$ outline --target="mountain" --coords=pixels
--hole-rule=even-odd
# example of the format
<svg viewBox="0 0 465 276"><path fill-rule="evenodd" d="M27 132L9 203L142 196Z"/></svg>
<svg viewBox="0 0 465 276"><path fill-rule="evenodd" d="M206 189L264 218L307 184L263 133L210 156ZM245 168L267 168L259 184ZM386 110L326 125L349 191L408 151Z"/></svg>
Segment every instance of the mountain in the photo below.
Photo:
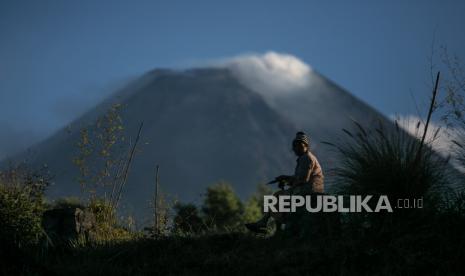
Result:
<svg viewBox="0 0 465 276"><path fill-rule="evenodd" d="M206 187L220 180L229 181L241 196L245 197L254 191L257 184L271 179L279 174L292 173L295 162L291 149L291 143L296 131L302 130L310 135L311 147L327 172L332 168L337 160L335 153L320 142L325 141L334 142L342 133L341 128L353 129L352 118L365 126L381 121L387 125L393 124L375 110L314 71L310 72L311 83L287 94L267 96L266 92L244 83L234 70L226 68L202 68L179 71L171 70L155 70L147 73L88 112L65 128L44 141L30 148L27 153L15 159L27 158L34 167L46 163L55 177L54 184L47 192L51 198L68 195L78 195L80 190L77 180L78 170L72 162L78 151L77 145L81 128L91 125L115 102L123 105L121 113L126 135L134 140L140 122L144 122L139 150L134 158L124 195L125 206L140 213L149 212L149 202L154 191L155 165L160 164L160 186L163 191L184 201L199 202ZM327 173L328 184L332 177ZM331 184L326 187L331 191Z"/></svg>

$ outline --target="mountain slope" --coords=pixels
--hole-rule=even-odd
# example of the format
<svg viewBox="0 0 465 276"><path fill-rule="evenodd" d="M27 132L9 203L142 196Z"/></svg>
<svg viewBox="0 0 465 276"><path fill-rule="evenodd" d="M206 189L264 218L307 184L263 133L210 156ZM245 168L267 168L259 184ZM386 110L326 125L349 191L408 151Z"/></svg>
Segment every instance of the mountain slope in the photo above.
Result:
<svg viewBox="0 0 465 276"><path fill-rule="evenodd" d="M46 163L55 175L55 185L49 189L49 196L54 197L79 194L79 186L77 182L78 170L71 161L76 155L80 129L92 123L99 116L103 114L112 103L121 103L123 107L122 114L127 136L134 138L140 122L144 121L140 151L134 158L124 196L127 208L136 210L140 213L148 212L150 199L153 192L156 164L160 165L160 183L162 190L182 200L198 202L206 187L220 180L230 181L242 198L251 193L259 182L264 182L279 174L291 173L295 164L295 159L290 149L290 143L296 131L303 130L311 135L312 147L327 173L336 160L333 152L322 146L321 141L334 141L340 134L342 128L352 129L351 117L366 125L378 120L391 124L376 111L316 73L312 73L312 85L285 97L268 98L262 91L254 91L242 84L234 73L227 69L195 69L183 71L157 70L148 73L74 122L67 129L57 133L45 141L31 148L27 157L36 165Z"/></svg>
<svg viewBox="0 0 465 276"><path fill-rule="evenodd" d="M278 173L291 170L294 161L288 147L289 139L297 130L290 122L271 109L259 95L250 91L235 80L227 70L199 69L180 73L168 71L157 71L148 73L144 80L151 79L142 85L134 86L134 91L117 93L123 95L106 101L72 124L65 130L58 132L47 140L31 148L28 155L31 163L37 165L46 163L55 175L55 185L49 189L49 196L54 197L79 193L79 186L76 181L78 171L71 161L76 155L78 151L76 144L79 139L79 128L88 125L113 103L123 103L122 116L126 130L126 135L134 137L140 122L144 121L140 151L135 157L128 181L125 197L137 209L147 209L153 190L155 164L160 164L161 188L166 192L183 200L198 200L202 191L209 185L220 180L226 180L234 184L237 191L242 195L250 194L259 182L263 182Z"/></svg>

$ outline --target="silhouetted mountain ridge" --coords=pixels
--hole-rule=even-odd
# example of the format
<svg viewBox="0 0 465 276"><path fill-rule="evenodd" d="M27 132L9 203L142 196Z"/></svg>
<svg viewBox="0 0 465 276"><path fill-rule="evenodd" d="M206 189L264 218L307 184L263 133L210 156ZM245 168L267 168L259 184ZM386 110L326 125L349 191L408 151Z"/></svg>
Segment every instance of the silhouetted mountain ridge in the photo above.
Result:
<svg viewBox="0 0 465 276"><path fill-rule="evenodd" d="M229 181L243 198L255 190L256 184L270 179L279 174L292 173L296 161L289 147L296 131L303 130L310 135L313 149L326 171L336 163L335 153L322 146L321 141L333 141L340 136L342 128L353 129L351 118L367 125L379 120L387 124L391 124L385 117L317 73L313 72L311 85L307 88L282 97L268 98L265 91L253 91L240 82L230 70L225 68L202 68L181 71L162 69L150 71L101 103L63 130L31 148L29 155L30 163L37 165L46 163L55 175L55 184L48 192L51 197L79 194L78 169L71 163L78 151L76 144L79 139L79 130L91 124L114 103L121 103L123 107L121 114L124 122L126 134L134 139L140 122L144 121L140 151L135 157L124 193L125 202L140 212L149 211L149 202L154 189L155 165L160 164L160 182L162 190L183 200L198 202L206 187L220 180Z"/></svg>

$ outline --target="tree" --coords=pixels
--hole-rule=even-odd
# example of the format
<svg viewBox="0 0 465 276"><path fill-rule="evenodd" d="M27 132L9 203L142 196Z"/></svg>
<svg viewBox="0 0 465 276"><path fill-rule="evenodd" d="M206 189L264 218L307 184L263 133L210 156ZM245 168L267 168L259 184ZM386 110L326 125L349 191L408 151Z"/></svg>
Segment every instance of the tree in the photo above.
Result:
<svg viewBox="0 0 465 276"><path fill-rule="evenodd" d="M453 158L460 167L465 170L465 72L462 60L456 55L450 55L448 52L446 47L443 47L441 55L442 64L445 68L446 75L444 81L443 89L446 96L440 106L443 112L442 120L446 123L453 146Z"/></svg>
<svg viewBox="0 0 465 276"><path fill-rule="evenodd" d="M193 204L188 203L188 204L177 203L174 207L176 214L173 221L173 227L174 232L179 233L197 233L201 231L203 226L203 220L201 216L197 207Z"/></svg>
<svg viewBox="0 0 465 276"><path fill-rule="evenodd" d="M122 106L119 104L114 104L105 114L96 121L95 125L85 128L80 131L80 140L77 144L79 148L79 153L73 160L74 164L79 168L80 174L79 180L83 193L89 195L88 201L91 203L96 200L102 200L108 203L108 216L112 216L117 208L125 185L127 180L129 169L133 159L143 126L143 122L141 122L136 138L133 144L128 147L125 142L124 130L120 113Z"/></svg>
<svg viewBox="0 0 465 276"><path fill-rule="evenodd" d="M242 222L246 223L258 220L263 214L262 212L263 208L263 195L272 195L272 190L270 187L260 183L257 187L257 191L251 196L248 199L245 203L243 212L242 217Z"/></svg>
<svg viewBox="0 0 465 276"><path fill-rule="evenodd" d="M211 226L220 230L231 230L239 227L241 223L241 215L243 211L243 205L231 186L231 185L225 182L220 182L208 188L204 202L202 206L202 210L205 216L205 219L207 226Z"/></svg>
<svg viewBox="0 0 465 276"><path fill-rule="evenodd" d="M92 201L99 194L103 194L104 199L110 201L115 195L117 187L115 185L122 176L122 171L124 160L124 138L122 120L120 113L122 106L119 104L114 104L104 115L99 118L94 125L80 130L80 139L77 144L79 151L73 162L78 168L80 172L79 181L83 193L89 195L88 199Z"/></svg>

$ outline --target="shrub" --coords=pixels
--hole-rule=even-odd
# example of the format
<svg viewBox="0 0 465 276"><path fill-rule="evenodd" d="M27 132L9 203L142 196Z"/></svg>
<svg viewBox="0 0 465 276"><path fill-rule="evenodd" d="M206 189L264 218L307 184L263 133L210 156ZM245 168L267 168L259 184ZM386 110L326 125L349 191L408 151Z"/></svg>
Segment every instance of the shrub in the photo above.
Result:
<svg viewBox="0 0 465 276"><path fill-rule="evenodd" d="M4 185L0 184L0 219L1 223L0 232L1 239L5 242L10 242L19 247L35 244L39 239L42 233L41 228L41 215L43 211L43 202L31 201L30 193L30 189L26 187L7 187Z"/></svg>
<svg viewBox="0 0 465 276"><path fill-rule="evenodd" d="M1 172L0 173L0 238L3 243L9 243L11 246L20 247L36 244L43 232L41 226L41 216L45 208L45 204L43 194L51 179L47 172L43 169L38 171L31 171L25 165L20 165Z"/></svg>
<svg viewBox="0 0 465 276"><path fill-rule="evenodd" d="M242 221L245 223L258 220L263 214L262 212L263 206L263 195L271 195L273 192L269 185L259 184L257 187L257 191L251 196L247 200L244 204L243 212L242 217Z"/></svg>
<svg viewBox="0 0 465 276"><path fill-rule="evenodd" d="M176 203L174 209L176 214L173 221L173 229L175 233L185 234L188 233L199 233L204 227L204 223L202 218L197 207L193 204L188 204Z"/></svg>
<svg viewBox="0 0 465 276"><path fill-rule="evenodd" d="M221 231L228 230L237 229L241 223L241 215L243 211L243 207L242 203L230 185L225 182L221 182L208 188L206 196L202 208L202 210L205 215L206 224Z"/></svg>
<svg viewBox="0 0 465 276"><path fill-rule="evenodd" d="M133 237L133 233L127 229L118 224L117 215L115 209L111 206L110 202L97 198L92 199L87 207L95 216L96 223L95 228L95 235L92 239L96 242L102 242L116 240L127 240Z"/></svg>

